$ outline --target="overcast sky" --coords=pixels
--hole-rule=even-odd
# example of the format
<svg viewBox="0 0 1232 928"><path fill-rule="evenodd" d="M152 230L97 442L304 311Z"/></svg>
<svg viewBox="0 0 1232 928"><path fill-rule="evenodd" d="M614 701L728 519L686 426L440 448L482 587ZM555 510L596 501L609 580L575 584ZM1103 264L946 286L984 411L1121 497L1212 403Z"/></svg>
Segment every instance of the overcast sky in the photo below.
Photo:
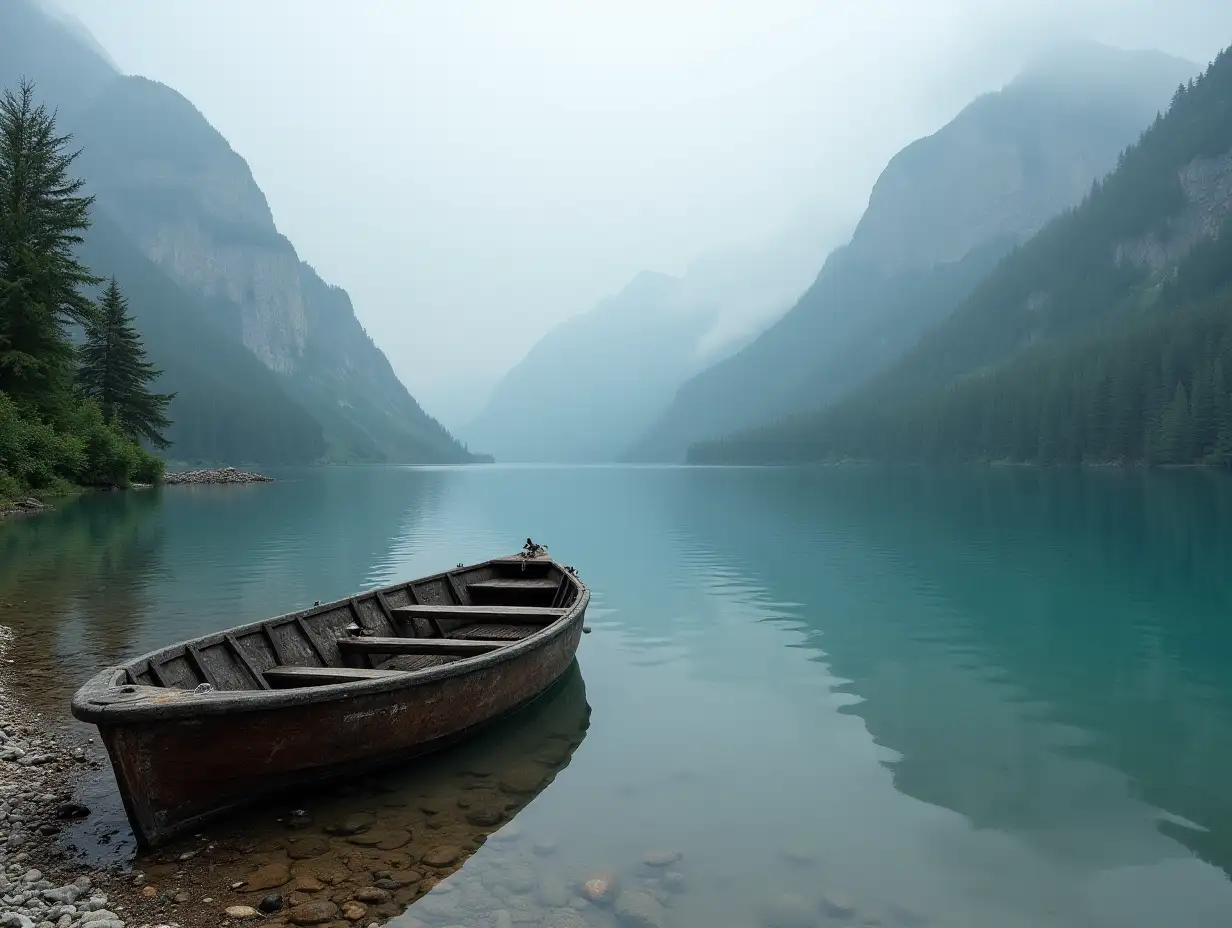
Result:
<svg viewBox="0 0 1232 928"><path fill-rule="evenodd" d="M516 361L548 328L618 289L640 268L679 272L692 258L715 249L769 239L810 212L831 211L841 223L858 217L875 177L896 149L943 124L976 94L1002 86L1032 50L1059 33L1083 34L1120 47L1157 48L1204 63L1232 38L1232 3L1220 0L513 0L58 0L89 27L123 70L165 82L185 94L248 161L281 229L326 279L349 290L361 320L425 408L457 427L476 393Z"/></svg>

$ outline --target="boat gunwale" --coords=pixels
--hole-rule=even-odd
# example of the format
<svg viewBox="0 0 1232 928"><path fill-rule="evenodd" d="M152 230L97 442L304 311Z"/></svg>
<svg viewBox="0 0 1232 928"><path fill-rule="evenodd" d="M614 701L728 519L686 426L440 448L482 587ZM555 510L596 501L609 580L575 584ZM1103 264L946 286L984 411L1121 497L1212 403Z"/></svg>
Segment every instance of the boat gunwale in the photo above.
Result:
<svg viewBox="0 0 1232 928"><path fill-rule="evenodd" d="M208 647L225 640L228 635L240 635L347 606L356 599L403 590L412 584L445 577L459 570L475 570L512 561L506 556L375 588L324 603L166 645L101 670L80 686L71 699L71 715L83 722L106 725L151 722L247 712L270 711L409 689L490 668L517 658L546 644L580 621L590 600L590 590L573 571L550 557L534 558L531 562L556 566L578 592L573 602L562 615L543 627L501 649L417 670L393 672L386 678L282 689L224 690L199 691L122 683L124 675L152 658L192 646ZM118 693L122 687L133 687L132 695Z"/></svg>

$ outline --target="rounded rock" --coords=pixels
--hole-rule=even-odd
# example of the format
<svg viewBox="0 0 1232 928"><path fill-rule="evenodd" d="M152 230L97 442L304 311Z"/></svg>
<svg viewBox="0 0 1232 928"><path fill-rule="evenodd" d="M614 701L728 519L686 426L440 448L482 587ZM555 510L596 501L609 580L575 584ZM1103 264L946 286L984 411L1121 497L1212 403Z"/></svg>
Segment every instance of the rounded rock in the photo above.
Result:
<svg viewBox="0 0 1232 928"><path fill-rule="evenodd" d="M587 901L598 904L610 903L615 895L616 883L615 878L609 874L595 874L583 882L581 888L581 894Z"/></svg>
<svg viewBox="0 0 1232 928"><path fill-rule="evenodd" d="M647 853L643 858L643 863L652 867L666 867L681 860L683 856L679 851L658 849Z"/></svg>
<svg viewBox="0 0 1232 928"><path fill-rule="evenodd" d="M368 830L375 824L376 820L372 813L360 812L349 815L341 821L330 824L325 829L328 833L343 836L355 835Z"/></svg>
<svg viewBox="0 0 1232 928"><path fill-rule="evenodd" d="M673 870L665 871L661 879L661 883L664 889L674 893L679 893L685 890L687 881L683 873Z"/></svg>
<svg viewBox="0 0 1232 928"><path fill-rule="evenodd" d="M318 857L328 852L330 845L327 839L316 835L312 835L288 842L288 853L292 860L300 860Z"/></svg>
<svg viewBox="0 0 1232 928"><path fill-rule="evenodd" d="M343 904L340 915L349 921L354 922L361 920L367 915L367 906L361 902L355 901L350 901Z"/></svg>
<svg viewBox="0 0 1232 928"><path fill-rule="evenodd" d="M279 862L272 862L254 871L246 881L248 889L253 892L272 889L285 885L291 878L290 870L287 864Z"/></svg>
<svg viewBox="0 0 1232 928"><path fill-rule="evenodd" d="M300 926L307 926L323 924L332 920L339 915L339 907L331 902L322 900L303 903L290 910L287 917L294 924Z"/></svg>
<svg viewBox="0 0 1232 928"><path fill-rule="evenodd" d="M615 912L621 922L633 928L663 928L667 920L666 911L660 902L647 892L635 890L624 890L617 897L615 903Z"/></svg>
<svg viewBox="0 0 1232 928"><path fill-rule="evenodd" d="M436 868L442 868L447 867L460 859L464 853L461 847L450 845L433 847L425 853L421 861L424 865Z"/></svg>
<svg viewBox="0 0 1232 928"><path fill-rule="evenodd" d="M546 778L546 770L536 765L524 764L509 769L500 775L498 782L499 787L503 792L517 794L525 794L537 792L543 784Z"/></svg>
<svg viewBox="0 0 1232 928"><path fill-rule="evenodd" d="M224 911L227 916L234 919L244 919L258 917L260 914L257 909L247 905L235 905L227 907Z"/></svg>

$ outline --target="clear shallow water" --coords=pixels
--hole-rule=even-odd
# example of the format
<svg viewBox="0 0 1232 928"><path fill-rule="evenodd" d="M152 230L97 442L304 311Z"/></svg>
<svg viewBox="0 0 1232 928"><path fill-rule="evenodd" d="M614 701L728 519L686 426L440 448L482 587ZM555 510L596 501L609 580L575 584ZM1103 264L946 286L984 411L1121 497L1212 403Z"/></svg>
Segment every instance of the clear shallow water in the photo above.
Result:
<svg viewBox="0 0 1232 928"><path fill-rule="evenodd" d="M1043 473L1031 471L749 470L512 467L431 470L342 468L290 473L268 487L189 488L89 497L48 516L0 525L0 621L17 629L14 657L46 673L35 696L57 713L77 683L103 663L191 635L517 548L528 534L579 570L594 594L575 687L559 717L577 730L577 685L589 710L583 737L550 781L512 813L516 835L498 830L455 874L403 915L436 925L493 923L498 908L516 923L609 926L611 910L595 906L569 916L537 888L611 871L624 887L658 893L667 926L796 922L1028 926L1216 926L1232 921L1232 481L1199 474ZM429 770L436 782L394 784L408 795L445 791L468 774L447 757ZM506 734L495 776L533 742L547 722ZM642 858L657 848L681 853L677 892ZM814 905L823 892L852 899L855 916ZM232 823L266 843L271 821ZM89 827L123 822L115 804ZM378 818L404 815L363 796ZM554 854L535 854L535 841L554 843Z"/></svg>

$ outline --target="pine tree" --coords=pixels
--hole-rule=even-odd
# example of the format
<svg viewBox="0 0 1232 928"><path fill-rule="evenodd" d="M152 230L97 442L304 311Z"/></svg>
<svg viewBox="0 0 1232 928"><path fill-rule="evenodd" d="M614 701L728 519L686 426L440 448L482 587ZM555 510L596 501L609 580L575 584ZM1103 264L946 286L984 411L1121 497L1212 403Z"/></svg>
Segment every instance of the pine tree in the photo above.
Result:
<svg viewBox="0 0 1232 928"><path fill-rule="evenodd" d="M128 311L127 302L113 277L104 294L95 317L87 326L85 344L81 350L81 366L77 377L82 391L98 403L106 420L128 439L136 441L144 438L157 448L165 448L169 444L161 432L171 424L165 415L166 407L175 394L151 393L147 386L161 374L146 358L145 352Z"/></svg>
<svg viewBox="0 0 1232 928"><path fill-rule="evenodd" d="M1193 462L1193 427L1188 397L1183 384L1177 381L1172 401L1166 410L1161 420L1161 442L1169 463L1186 464Z"/></svg>
<svg viewBox="0 0 1232 928"><path fill-rule="evenodd" d="M43 415L63 408L70 395L74 353L66 328L71 323L88 324L93 318L94 306L81 288L100 282L76 259L75 250L89 224L88 211L93 198L80 195L84 182L68 174L78 153L67 150L71 136L57 134L54 114L35 102L33 83L22 80L16 92L7 89L0 98L0 390L8 393L25 407Z"/></svg>
<svg viewBox="0 0 1232 928"><path fill-rule="evenodd" d="M1195 368L1190 396L1191 417L1193 426L1194 453L1196 457L1203 458L1215 443L1219 425L1216 408L1216 391L1214 365L1208 360L1204 360ZM1207 358L1213 355L1213 351L1209 351Z"/></svg>

